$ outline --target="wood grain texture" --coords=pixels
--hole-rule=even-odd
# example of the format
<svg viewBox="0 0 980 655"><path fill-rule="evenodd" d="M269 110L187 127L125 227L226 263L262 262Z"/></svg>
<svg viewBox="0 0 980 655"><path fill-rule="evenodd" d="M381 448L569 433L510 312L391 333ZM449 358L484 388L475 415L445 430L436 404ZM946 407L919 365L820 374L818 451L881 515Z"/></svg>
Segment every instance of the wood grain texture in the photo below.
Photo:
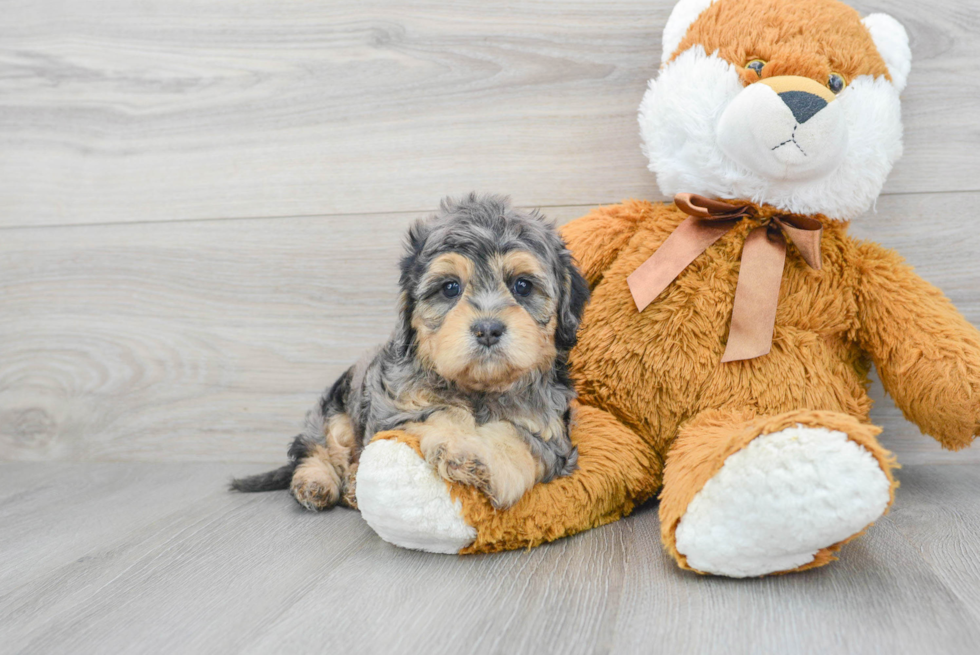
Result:
<svg viewBox="0 0 980 655"><path fill-rule="evenodd" d="M949 454L907 422L875 382L873 420L886 428L881 440L904 462L896 506L867 535L844 548L842 562L803 574L749 581L711 579L679 571L661 551L655 505L623 521L530 551L458 558L403 551L380 541L354 511L307 514L284 493L246 496L225 492L226 479L280 462L286 444L320 390L368 348L386 338L394 319L396 260L404 227L445 194L479 189L510 193L521 206L542 206L561 223L626 197L660 198L640 151L634 111L659 61L660 33L675 0L395 1L203 0L8 0L0 31L0 651L17 653L468 652L975 653L980 637L980 447ZM854 223L853 233L897 249L980 326L980 242L973 215L980 199L980 19L971 0L952 0L927 6L908 0L853 0L860 12L890 12L909 29L915 62L903 100L907 146L874 212Z"/></svg>
<svg viewBox="0 0 980 655"><path fill-rule="evenodd" d="M302 612L284 612L276 622L264 627L245 653L322 651L388 653L395 641L404 653L535 653L546 652L588 654L604 651L611 639L612 623L617 611L625 559L627 531L625 524L556 543L539 552L515 551L499 555L468 557L439 557L398 549L377 539L371 548L362 548L333 573L317 581L315 587L302 600L304 606L328 616L333 608L343 607L343 615L369 617L365 623L385 622L385 630L339 629L338 620L311 623ZM369 594L360 593L361 588L375 590Z"/></svg>
<svg viewBox="0 0 980 655"><path fill-rule="evenodd" d="M661 549L654 507L626 520L635 532L633 556L629 559L615 632L615 652L641 652L654 643L661 652L754 654L759 653L974 653L980 629L973 601L965 599L945 580L959 569L950 565L941 573L924 561L919 551L936 539L930 532L934 519L921 521L916 541L910 543L896 527L893 514L881 519L863 536L842 549L840 562L800 574L744 580L700 576L680 570ZM963 494L957 486L945 487L942 481L948 470L955 470L957 482L964 477L977 481L976 466L911 466L913 482L905 486L907 469L901 472L902 485L892 513L900 514L908 504L976 507L976 497ZM980 535L974 522L945 523L950 533L961 540L965 557L976 557ZM943 491L930 499L920 498L915 482L924 477L936 478Z"/></svg>
<svg viewBox="0 0 980 655"><path fill-rule="evenodd" d="M505 191L533 205L602 204L628 197L657 198L659 192L640 152L635 113L646 84L659 64L660 35L674 0L487 2L475 0L379 0L312 3L301 0L197 1L99 0L83 3L17 0L4 3L0 46L0 225L38 225L425 210L444 194L475 189ZM912 1L854 0L860 12L887 11L904 23L911 36L914 64L904 99L906 153L886 185L886 193L977 190L980 99L980 19L971 0L948 0L928 7Z"/></svg>
<svg viewBox="0 0 980 655"><path fill-rule="evenodd" d="M974 466L910 466L900 472L903 484L892 512L842 551L841 561L807 573L743 581L700 576L677 569L660 548L656 506L646 506L625 520L533 550L463 557L433 555L399 549L380 541L354 511L304 512L284 493L233 495L222 488L227 475L255 467L206 464L130 463L73 464L0 463L0 642L5 653L178 652L182 653L349 652L502 653L507 652L616 653L805 653L970 654L980 636L978 499L980 469Z"/></svg>
<svg viewBox="0 0 980 655"><path fill-rule="evenodd" d="M196 460L277 462L317 395L364 352L385 339L394 325L396 266L402 235L414 213L342 217L202 221L4 230L0 248L0 303L0 459L191 461ZM872 237L903 252L923 276L943 289L973 323L980 326L980 298L976 294L978 271L966 265L980 249L980 238L969 224L953 220L963 207L980 202L980 193L889 196L880 200L878 210L853 226L858 235ZM905 420L876 384L873 419L887 429L881 440L906 463L980 461L980 448L948 453ZM548 213L561 223L585 213L587 207L549 208Z"/></svg>
<svg viewBox="0 0 980 655"><path fill-rule="evenodd" d="M113 524L114 530L102 530L98 540L88 541L92 528L83 528L84 542L73 543L74 529L60 524L50 506L26 500L21 501L22 513L31 515L31 525L21 524L12 539L34 556L20 560L20 585L0 584L0 612L4 649L14 652L238 652L251 627L270 620L302 596L306 587L336 567L348 555L376 537L355 512L343 511L320 516L301 510L286 494L236 495L223 489L232 467L208 465L136 465L105 464L61 469L62 481L89 487L91 476L123 477L132 500L120 505L107 496L99 503L64 499L64 506L84 517L88 524ZM169 510L148 521L137 501L147 493L156 493L160 478L181 478L182 489L170 491ZM34 465L40 487L49 484L46 465ZM60 566L50 566L48 559L64 559ZM238 465L236 473L249 472Z"/></svg>
<svg viewBox="0 0 980 655"><path fill-rule="evenodd" d="M980 562L975 545L980 529L980 478L976 467L945 466L941 467L911 466L902 471L900 476L902 487L899 492L904 500L892 512L890 520L896 530L917 550L944 582L971 610L976 620L980 620Z"/></svg>

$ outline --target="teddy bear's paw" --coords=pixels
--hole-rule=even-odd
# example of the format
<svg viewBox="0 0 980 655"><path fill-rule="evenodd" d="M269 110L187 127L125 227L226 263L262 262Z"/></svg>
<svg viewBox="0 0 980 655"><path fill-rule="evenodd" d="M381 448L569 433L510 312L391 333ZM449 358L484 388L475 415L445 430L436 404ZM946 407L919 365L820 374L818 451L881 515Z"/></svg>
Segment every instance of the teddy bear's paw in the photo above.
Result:
<svg viewBox="0 0 980 655"><path fill-rule="evenodd" d="M367 523L384 540L401 547L438 553L457 553L476 539L476 530L465 522L461 514L461 504L451 498L447 484L434 469L410 446L395 440L384 439L371 442L361 453L357 471L356 492L356 504Z"/></svg>
<svg viewBox="0 0 980 655"><path fill-rule="evenodd" d="M747 447L729 457L717 474L707 481L688 506L676 530L676 549L687 558L687 564L698 571L733 577L749 577L796 569L811 563L821 550L832 547L859 533L884 513L891 499L891 483L872 454L839 431L798 425L755 438Z"/></svg>

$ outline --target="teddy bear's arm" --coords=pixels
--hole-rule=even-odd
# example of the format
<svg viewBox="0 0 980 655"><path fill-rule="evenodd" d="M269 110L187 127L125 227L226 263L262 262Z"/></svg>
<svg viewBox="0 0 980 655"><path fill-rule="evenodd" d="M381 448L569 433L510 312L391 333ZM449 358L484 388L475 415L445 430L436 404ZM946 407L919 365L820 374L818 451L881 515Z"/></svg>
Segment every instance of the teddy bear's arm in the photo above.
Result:
<svg viewBox="0 0 980 655"><path fill-rule="evenodd" d="M906 418L916 423L924 433L932 435L946 448L955 450L968 446L980 432L980 332L964 318L941 292L921 278L895 253L873 243L861 243L857 253L858 270L857 289L861 345L872 357L884 386Z"/></svg>
<svg viewBox="0 0 980 655"><path fill-rule="evenodd" d="M637 201L628 201L621 204L595 208L590 213L563 226L560 231L568 247L572 252L582 273L592 289L597 285L606 269L612 264L621 250L633 236L640 223L650 216L651 204Z"/></svg>
<svg viewBox="0 0 980 655"><path fill-rule="evenodd" d="M487 496L475 487L447 481L427 463L417 436L398 430L379 433L363 451L357 473L356 492L358 506L367 523L386 540L399 546L435 552L452 553L489 552L534 546L614 521L630 513L635 505L655 494L661 483L662 460L638 434L605 410L578 404L570 436L578 449L577 468L570 474L533 487L515 505L505 510L496 510Z"/></svg>

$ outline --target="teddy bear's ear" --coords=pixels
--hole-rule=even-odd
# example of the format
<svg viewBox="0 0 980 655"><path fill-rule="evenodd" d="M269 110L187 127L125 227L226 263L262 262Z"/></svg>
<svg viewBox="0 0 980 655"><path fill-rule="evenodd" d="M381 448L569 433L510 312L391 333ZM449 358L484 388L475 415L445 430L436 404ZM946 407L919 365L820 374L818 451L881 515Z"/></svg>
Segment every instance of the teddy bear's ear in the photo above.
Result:
<svg viewBox="0 0 980 655"><path fill-rule="evenodd" d="M666 64L678 47L686 34L689 28L703 11L710 7L717 0L680 0L675 6L671 13L665 26L662 38L663 49L661 62Z"/></svg>
<svg viewBox="0 0 980 655"><path fill-rule="evenodd" d="M861 21L870 33L877 49L887 66L895 88L900 92L905 88L911 65L911 54L908 37L905 29L897 20L887 14L875 13L867 16Z"/></svg>

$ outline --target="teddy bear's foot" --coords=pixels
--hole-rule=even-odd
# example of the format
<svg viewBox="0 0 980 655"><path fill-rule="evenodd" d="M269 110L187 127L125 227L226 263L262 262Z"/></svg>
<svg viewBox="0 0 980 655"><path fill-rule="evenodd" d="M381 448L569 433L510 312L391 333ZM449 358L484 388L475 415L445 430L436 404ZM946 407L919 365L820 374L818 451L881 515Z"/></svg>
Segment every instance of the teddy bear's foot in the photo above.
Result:
<svg viewBox="0 0 980 655"><path fill-rule="evenodd" d="M890 483L870 453L838 431L798 426L756 438L744 449L728 458L720 472L707 482L688 507L676 530L676 547L695 570L734 577L754 576L795 569L812 562L819 551L855 535L883 514L888 504Z"/></svg>
<svg viewBox="0 0 980 655"><path fill-rule="evenodd" d="M356 492L356 504L366 522L384 540L401 547L437 553L457 553L475 540L477 531L462 519L460 502L452 499L446 482L432 466L428 464L417 449L417 441L414 446L397 439L375 439L361 452L357 471Z"/></svg>
<svg viewBox="0 0 980 655"><path fill-rule="evenodd" d="M893 482L890 475L888 454L873 441L876 429L839 414L809 412L809 425L797 422L770 432L751 435L760 425L740 426L715 470L671 470L673 462L668 461L664 493L667 500L660 512L674 532L664 537L683 565L700 572L735 577L745 577L810 568L830 562L840 545L859 534L886 511L891 501ZM681 511L677 512L678 484L701 485L687 491L694 494ZM821 427L819 414L825 415L835 427ZM853 434L839 429L847 422L852 422ZM680 516L671 521L670 512L674 511ZM762 419L772 427L773 417Z"/></svg>

